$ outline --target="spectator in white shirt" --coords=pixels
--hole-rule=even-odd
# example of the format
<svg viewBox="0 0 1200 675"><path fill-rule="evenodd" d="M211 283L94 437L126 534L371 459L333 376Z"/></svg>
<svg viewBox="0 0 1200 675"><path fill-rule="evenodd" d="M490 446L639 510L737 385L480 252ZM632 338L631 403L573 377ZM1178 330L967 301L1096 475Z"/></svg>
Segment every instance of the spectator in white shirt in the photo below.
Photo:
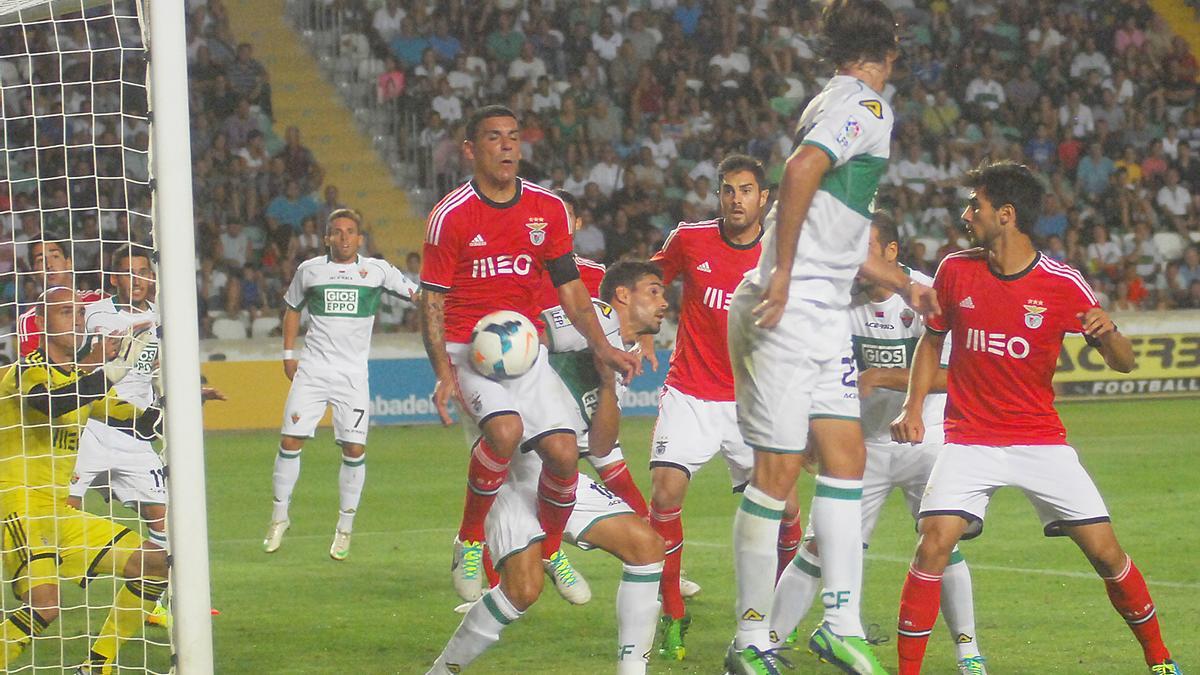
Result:
<svg viewBox="0 0 1200 675"><path fill-rule="evenodd" d="M720 206L719 200L707 176L701 176L693 182L693 188L685 197L686 202L697 208L699 217L707 219L715 215Z"/></svg>
<svg viewBox="0 0 1200 675"><path fill-rule="evenodd" d="M1090 71L1099 71L1104 78L1112 75L1112 69L1106 56L1097 49L1094 38L1088 36L1084 42L1084 48L1076 54L1072 60L1069 71L1072 79L1079 79L1085 77Z"/></svg>
<svg viewBox="0 0 1200 675"><path fill-rule="evenodd" d="M547 111L557 111L561 106L561 95L551 87L549 77L545 76L540 76L537 82L537 89L534 93L532 99L532 110L536 113L541 113Z"/></svg>
<svg viewBox="0 0 1200 675"><path fill-rule="evenodd" d="M673 139L663 136L659 122L654 122L650 124L649 137L642 141L642 146L650 149L655 164L662 170L666 170L678 156L678 149Z"/></svg>
<svg viewBox="0 0 1200 675"><path fill-rule="evenodd" d="M522 46L520 56L509 64L508 79L513 83L524 80L531 80L536 81L547 74L547 69L544 61L535 54L533 44L527 40Z"/></svg>
<svg viewBox="0 0 1200 675"><path fill-rule="evenodd" d="M1066 42L1066 38L1055 27L1052 13L1047 13L1042 16L1039 25L1028 32L1026 37L1028 42L1036 44L1039 55L1044 56L1057 49Z"/></svg>
<svg viewBox="0 0 1200 675"><path fill-rule="evenodd" d="M601 18L599 29L591 35L592 48L604 61L611 62L616 58L618 49L624 41L624 37L619 33L615 31L612 16L606 12Z"/></svg>
<svg viewBox="0 0 1200 675"><path fill-rule="evenodd" d="M245 231L242 224L238 220L224 224L219 240L219 255L222 260L227 261L239 267L243 265L251 259L251 241L249 235Z"/></svg>
<svg viewBox="0 0 1200 675"><path fill-rule="evenodd" d="M992 77L992 70L990 64L985 63L980 68L978 77L974 78L968 85L965 94L967 101L973 104L995 112L1005 101L1005 93L1002 85Z"/></svg>
<svg viewBox="0 0 1200 675"><path fill-rule="evenodd" d="M1156 204L1166 213L1177 229L1186 232L1187 228L1187 222L1192 211L1192 196L1186 187L1180 183L1180 175L1177 169L1171 168L1166 172L1165 183L1159 190L1156 196Z"/></svg>
<svg viewBox="0 0 1200 675"><path fill-rule="evenodd" d="M1153 240L1149 223L1142 221L1135 224L1133 236L1127 245L1125 260L1134 265L1136 273L1145 281L1148 288L1154 288L1158 286L1158 277L1163 268L1165 260L1162 254Z"/></svg>
<svg viewBox="0 0 1200 675"><path fill-rule="evenodd" d="M937 172L934 166L923 158L921 146L917 143L910 143L903 159L897 163L897 170L895 176L895 184L919 196L926 194L927 190L937 178Z"/></svg>
<svg viewBox="0 0 1200 675"><path fill-rule="evenodd" d="M580 209L577 215L578 227L573 234L574 251L580 256L598 261L604 259L606 248L606 240L604 232L598 227L593 224L593 213L587 209Z"/></svg>
<svg viewBox="0 0 1200 675"><path fill-rule="evenodd" d="M614 192L622 186L622 168L611 144L606 144L601 151L601 159L592 168L588 175L588 182L595 183L602 194L606 197L611 197Z"/></svg>
<svg viewBox="0 0 1200 675"><path fill-rule="evenodd" d="M1062 127L1069 130L1074 137L1081 138L1088 136L1094 132L1094 117L1090 107L1083 103L1078 90L1072 90L1068 96L1068 101L1059 107L1059 122Z"/></svg>
<svg viewBox="0 0 1200 675"><path fill-rule="evenodd" d="M446 78L439 79L438 88L439 94L431 100L430 107L441 115L442 119L448 124L453 124L463 118L462 102L454 93Z"/></svg>
<svg viewBox="0 0 1200 675"><path fill-rule="evenodd" d="M562 188L573 195L580 196L584 193L588 180L587 168L581 163L576 163L572 168L571 172L563 182Z"/></svg>
<svg viewBox="0 0 1200 675"><path fill-rule="evenodd" d="M1107 274L1110 279L1115 279L1119 271L1119 265L1123 257L1120 245L1110 240L1107 228L1103 225L1097 224L1092 227L1092 242L1087 245L1086 253L1088 265L1093 272Z"/></svg>
<svg viewBox="0 0 1200 675"><path fill-rule="evenodd" d="M375 11L373 18L372 25L384 42L390 42L392 38L400 32L401 23L407 14L400 4L398 0L386 0L386 2Z"/></svg>
<svg viewBox="0 0 1200 675"><path fill-rule="evenodd" d="M735 51L735 43L732 37L727 36L723 39L721 52L710 59L708 64L717 66L721 71L723 77L735 77L748 75L750 71L750 60L745 54Z"/></svg>
<svg viewBox="0 0 1200 675"><path fill-rule="evenodd" d="M447 76L447 80L455 94L462 98L468 99L476 97L479 75L467 65L468 56L464 53L460 53L455 60L454 66Z"/></svg>

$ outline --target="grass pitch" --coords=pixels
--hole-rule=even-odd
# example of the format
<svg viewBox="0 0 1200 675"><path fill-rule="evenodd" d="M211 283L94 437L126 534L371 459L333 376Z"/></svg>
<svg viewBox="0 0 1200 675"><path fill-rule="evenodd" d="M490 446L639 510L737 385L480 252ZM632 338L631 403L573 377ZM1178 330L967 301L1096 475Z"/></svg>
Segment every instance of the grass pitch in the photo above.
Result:
<svg viewBox="0 0 1200 675"><path fill-rule="evenodd" d="M263 554L260 545L270 514L271 468L278 441L274 433L209 434L207 454L212 572L217 671L224 673L424 673L462 618L451 610L458 602L448 575L451 545L462 503L467 455L460 428L374 428L368 453L368 480L348 561L332 562L327 553L337 516L337 454L327 429L307 445L291 513L292 527L277 554ZM1200 467L1197 431L1200 401L1065 404L1061 409L1071 439L1107 499L1119 536L1148 579L1168 645L1183 666L1200 669L1200 572L1195 524ZM979 639L992 673L1145 673L1138 645L1109 604L1102 584L1069 540L1044 538L1032 508L1018 491L1005 490L992 501L984 536L962 546L973 573ZM584 607L570 607L551 589L470 671L482 673L612 673L615 654L615 592L621 565L604 553L567 548L593 587L594 599ZM652 660L651 673L717 673L734 628L731 525L737 503L722 462L715 462L696 477L685 508L685 571L704 591L688 605L693 618L686 662L673 664ZM893 636L900 589L914 545L914 528L897 494L888 503L867 557L863 618ZM627 459L645 490L649 484L646 462L652 418L626 419L622 436ZM930 673L954 672L953 648L940 622L925 660ZM806 654L796 653L797 673L833 673ZM894 638L876 650L888 670L896 670ZM802 504L811 496L812 480L801 478ZM813 627L819 615L814 611L802 626Z"/></svg>

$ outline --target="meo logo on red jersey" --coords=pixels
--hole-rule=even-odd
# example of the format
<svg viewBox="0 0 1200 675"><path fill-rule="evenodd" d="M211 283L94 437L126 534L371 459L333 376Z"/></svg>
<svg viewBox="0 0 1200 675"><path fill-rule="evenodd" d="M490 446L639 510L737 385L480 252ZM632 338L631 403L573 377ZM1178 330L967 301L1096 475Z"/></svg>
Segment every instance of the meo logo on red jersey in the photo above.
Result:
<svg viewBox="0 0 1200 675"><path fill-rule="evenodd" d="M525 276L529 275L532 269L532 257L526 253L515 256L505 254L476 259L472 261L472 278L486 278L504 275L512 275Z"/></svg>
<svg viewBox="0 0 1200 675"><path fill-rule="evenodd" d="M732 299L732 294L721 289L712 287L706 287L703 296L703 304L711 308L724 311L728 311L730 307Z"/></svg>
<svg viewBox="0 0 1200 675"><path fill-rule="evenodd" d="M965 346L966 350L981 352L999 356L1007 356L1018 360L1026 358L1030 352L1030 345L1027 340L1019 336L1009 336L1005 333L995 332L990 332L980 329L967 328Z"/></svg>

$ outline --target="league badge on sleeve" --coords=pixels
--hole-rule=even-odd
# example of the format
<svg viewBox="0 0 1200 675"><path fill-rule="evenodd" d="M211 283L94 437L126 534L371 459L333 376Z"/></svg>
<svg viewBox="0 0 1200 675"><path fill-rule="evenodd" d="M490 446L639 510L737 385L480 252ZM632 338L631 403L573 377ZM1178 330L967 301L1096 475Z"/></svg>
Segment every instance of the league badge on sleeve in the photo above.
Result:
<svg viewBox="0 0 1200 675"><path fill-rule="evenodd" d="M547 224L543 218L537 217L533 217L526 223L526 227L530 229L529 237L531 243L535 246L539 246L543 244L546 236L545 229Z"/></svg>
<svg viewBox="0 0 1200 675"><path fill-rule="evenodd" d="M1026 326L1031 329L1038 329L1043 323L1043 314L1048 309L1039 302L1041 301L1030 300L1028 304L1023 305L1027 312L1024 317L1024 321Z"/></svg>

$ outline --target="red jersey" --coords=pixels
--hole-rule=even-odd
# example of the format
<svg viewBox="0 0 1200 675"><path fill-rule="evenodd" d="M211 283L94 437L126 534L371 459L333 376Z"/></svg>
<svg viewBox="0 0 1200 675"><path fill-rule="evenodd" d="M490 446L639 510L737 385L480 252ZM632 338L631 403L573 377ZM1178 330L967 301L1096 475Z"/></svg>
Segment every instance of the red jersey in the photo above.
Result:
<svg viewBox="0 0 1200 675"><path fill-rule="evenodd" d="M693 224L682 223L668 236L662 249L650 259L662 269L664 282L668 284L677 277L682 276L682 293L678 331L666 381L667 385L696 398L712 401L734 401L734 387L727 340L728 311L733 292L747 271L758 263L761 250L760 237L745 245L734 244L725 237L721 218Z"/></svg>
<svg viewBox="0 0 1200 675"><path fill-rule="evenodd" d="M442 199L431 212L428 220L421 274L422 286L445 294L445 338L447 342L468 343L475 323L486 314L499 310L516 311L532 319L538 316L546 262L571 253L572 245L564 202L548 190L518 178L515 197L505 204L493 202L477 192L472 182L468 182Z"/></svg>
<svg viewBox="0 0 1200 675"><path fill-rule="evenodd" d="M948 373L948 399L945 412L945 435L947 442L991 446L1026 445L1055 445L1065 443L1066 431L1055 409L1052 381L1065 333L1082 332L1080 315L1099 305L1094 294L1079 271L1040 254L1026 271L1006 277L993 273L977 250L951 254L941 264L933 281L943 313L927 320L927 328L939 333L950 332L952 343Z"/></svg>
<svg viewBox="0 0 1200 675"><path fill-rule="evenodd" d="M18 348L20 357L26 356L42 346L42 331L37 318L36 306L31 306L18 317L17 324ZM103 292L95 290L79 291L79 301L85 305L103 299L105 296Z"/></svg>

